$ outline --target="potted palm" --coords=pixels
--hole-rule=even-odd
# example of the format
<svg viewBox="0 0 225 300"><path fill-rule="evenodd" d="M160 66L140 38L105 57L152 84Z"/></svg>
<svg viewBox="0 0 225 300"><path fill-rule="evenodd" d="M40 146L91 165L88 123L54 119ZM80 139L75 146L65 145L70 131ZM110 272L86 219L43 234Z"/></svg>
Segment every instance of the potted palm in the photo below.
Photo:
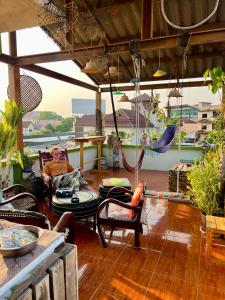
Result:
<svg viewBox="0 0 225 300"><path fill-rule="evenodd" d="M0 140L0 150L1 148L0 155L0 189L4 188L4 187L8 186L10 171L11 160L16 151L15 152L16 138L16 129L17 125L22 119L25 113L23 109L17 106L16 102L13 100L5 100L5 111L0 111L0 133L1 131ZM2 168L2 161L4 158L6 161L5 171L3 175Z"/></svg>

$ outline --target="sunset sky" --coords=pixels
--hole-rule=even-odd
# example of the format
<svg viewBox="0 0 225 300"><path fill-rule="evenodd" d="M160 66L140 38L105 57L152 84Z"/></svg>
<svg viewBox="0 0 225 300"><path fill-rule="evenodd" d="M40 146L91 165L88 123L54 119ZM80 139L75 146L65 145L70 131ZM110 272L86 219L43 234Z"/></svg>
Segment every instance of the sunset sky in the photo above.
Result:
<svg viewBox="0 0 225 300"><path fill-rule="evenodd" d="M64 116L71 116L72 113L71 98L91 98L95 99L95 92L91 91L54 79L21 69L21 74L29 75L36 79L42 88L43 98L41 103L36 110L45 110L53 111ZM17 39L18 55L25 55L59 51L58 47L39 27L17 31ZM183 104L195 104L201 101L208 101L218 105L220 96L211 94L207 87L202 87L200 88L189 88L183 89ZM83 81L93 84L93 83L72 61L64 61L62 62L58 62L43 64L40 65L44 67ZM7 97L8 75L8 68L6 64L0 63L0 105L2 109L4 101ZM167 97L169 89L155 91L161 94L160 95L161 106L165 106L167 101ZM8 34L2 34L2 52L8 54ZM111 106L109 93L102 94L102 99L106 99L106 111L107 113L111 112ZM129 104L117 104L117 97L115 97L116 108L130 108ZM126 93L131 99L135 96L134 92L128 92ZM171 100L171 105L175 105L179 103L177 103L176 99ZM150 94L149 90L141 92L145 92Z"/></svg>

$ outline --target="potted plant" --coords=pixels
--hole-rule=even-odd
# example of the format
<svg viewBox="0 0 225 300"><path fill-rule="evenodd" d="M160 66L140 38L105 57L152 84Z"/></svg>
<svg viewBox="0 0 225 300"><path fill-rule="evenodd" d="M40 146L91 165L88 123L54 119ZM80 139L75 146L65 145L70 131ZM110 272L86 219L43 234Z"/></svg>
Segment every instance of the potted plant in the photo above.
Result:
<svg viewBox="0 0 225 300"><path fill-rule="evenodd" d="M0 189L8 186L10 171L11 160L16 151L15 152L16 138L16 130L17 124L21 121L23 116L24 116L25 112L22 108L18 107L14 100L5 100L5 111L0 111L0 150L1 148L0 155ZM2 169L2 159L6 159L6 165L4 175Z"/></svg>
<svg viewBox="0 0 225 300"><path fill-rule="evenodd" d="M187 176L189 183L189 189L188 193L190 197L191 201L193 205L201 210L202 214L202 220L203 222L202 227L205 228L205 215L220 215L223 210L223 205L221 202L220 184L220 180L222 175L220 169L221 158L218 151L210 151L205 154L203 158L198 165L195 161L195 163L190 171Z"/></svg>

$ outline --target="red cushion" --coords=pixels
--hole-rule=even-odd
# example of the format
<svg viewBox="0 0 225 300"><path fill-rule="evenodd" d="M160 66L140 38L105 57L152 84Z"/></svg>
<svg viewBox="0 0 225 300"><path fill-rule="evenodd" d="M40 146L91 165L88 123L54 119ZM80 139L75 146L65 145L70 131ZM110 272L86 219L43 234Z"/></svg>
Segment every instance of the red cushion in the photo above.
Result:
<svg viewBox="0 0 225 300"><path fill-rule="evenodd" d="M140 181L138 184L138 185L135 190L132 198L130 204L134 206L137 206L141 197L143 193L144 188L144 184L143 181ZM130 210L129 209L128 214L129 218L133 218L134 214L134 211Z"/></svg>

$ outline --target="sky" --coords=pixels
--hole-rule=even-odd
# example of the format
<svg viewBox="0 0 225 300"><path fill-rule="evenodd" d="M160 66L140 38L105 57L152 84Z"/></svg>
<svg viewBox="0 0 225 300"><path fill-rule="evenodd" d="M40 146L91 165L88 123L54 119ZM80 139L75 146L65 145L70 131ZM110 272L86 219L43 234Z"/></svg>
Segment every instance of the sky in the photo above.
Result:
<svg viewBox="0 0 225 300"><path fill-rule="evenodd" d="M64 82L21 69L20 73L22 74L31 76L37 80L42 90L43 96L41 103L36 110L41 111L53 111L65 117L68 117L72 115L72 108L71 99L73 98L86 99L84 98L95 99L95 92ZM17 49L18 55L25 55L59 51L59 47L38 27L22 30L17 31ZM207 87L200 87L196 88L187 88L183 89L183 95L182 104L196 104L203 101L211 102L214 104L219 104L219 96L211 93ZM77 79L95 85L72 61L63 61L59 62L41 64L39 65L44 67ZM8 73L8 68L7 64L0 63L0 108L3 108L5 99L7 99ZM153 93L160 93L160 106L166 106L169 89L157 90ZM106 113L111 113L112 111L110 97L109 93L102 93L102 99L106 99ZM8 54L8 35L4 32L2 35L2 49L3 53ZM114 96L115 104L116 109L121 108L130 108L130 104L122 103L117 103L119 97ZM135 91L127 92L126 93L130 99L135 97ZM179 104L175 98L171 99L171 105L175 105ZM140 92L151 94L150 90Z"/></svg>

